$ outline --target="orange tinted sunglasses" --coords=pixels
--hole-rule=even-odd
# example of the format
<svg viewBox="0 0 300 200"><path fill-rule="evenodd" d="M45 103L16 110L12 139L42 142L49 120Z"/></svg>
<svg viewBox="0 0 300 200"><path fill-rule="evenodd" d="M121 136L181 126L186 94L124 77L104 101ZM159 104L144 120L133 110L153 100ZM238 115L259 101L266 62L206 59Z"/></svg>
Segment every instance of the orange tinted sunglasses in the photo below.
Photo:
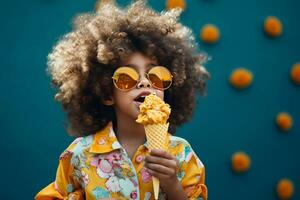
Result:
<svg viewBox="0 0 300 200"><path fill-rule="evenodd" d="M140 81L140 77L137 71L133 68L124 66L117 69L114 73L112 77L115 87L123 91L127 91L137 86L138 82ZM150 69L146 74L147 79L149 80L152 87L160 90L164 90L168 89L171 85L173 76L172 75L168 69L162 66L155 66Z"/></svg>

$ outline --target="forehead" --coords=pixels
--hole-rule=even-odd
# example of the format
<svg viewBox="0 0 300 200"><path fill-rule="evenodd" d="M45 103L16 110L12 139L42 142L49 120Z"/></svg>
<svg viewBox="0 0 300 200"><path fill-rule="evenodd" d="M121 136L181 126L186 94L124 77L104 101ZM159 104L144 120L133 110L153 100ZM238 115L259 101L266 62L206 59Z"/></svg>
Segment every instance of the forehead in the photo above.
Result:
<svg viewBox="0 0 300 200"><path fill-rule="evenodd" d="M138 52L137 52L128 56L128 58L124 61L124 65L129 66L127 67L132 67L138 70L146 70L150 68L155 65L157 65L156 61L145 55Z"/></svg>

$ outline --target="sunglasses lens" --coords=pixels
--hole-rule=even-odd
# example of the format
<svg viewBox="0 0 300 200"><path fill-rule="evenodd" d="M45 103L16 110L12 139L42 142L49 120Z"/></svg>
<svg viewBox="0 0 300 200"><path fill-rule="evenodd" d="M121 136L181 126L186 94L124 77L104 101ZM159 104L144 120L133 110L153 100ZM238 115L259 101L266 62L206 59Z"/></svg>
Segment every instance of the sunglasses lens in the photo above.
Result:
<svg viewBox="0 0 300 200"><path fill-rule="evenodd" d="M172 76L170 72L167 68L160 66L156 66L158 67L153 67L148 73L149 79L151 82L153 87L161 89L165 89L169 87L171 85L172 81Z"/></svg>
<svg viewBox="0 0 300 200"><path fill-rule="evenodd" d="M127 67L119 67L115 72L113 76L114 82L117 88L121 89L122 90L127 90L132 88L136 85L139 78L139 76L135 70L131 68Z"/></svg>

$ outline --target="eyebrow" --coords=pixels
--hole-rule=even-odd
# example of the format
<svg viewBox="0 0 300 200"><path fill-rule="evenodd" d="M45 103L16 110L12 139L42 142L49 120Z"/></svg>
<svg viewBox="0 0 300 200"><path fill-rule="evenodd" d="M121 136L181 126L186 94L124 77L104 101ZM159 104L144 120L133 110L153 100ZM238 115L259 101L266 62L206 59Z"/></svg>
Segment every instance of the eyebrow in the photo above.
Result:
<svg viewBox="0 0 300 200"><path fill-rule="evenodd" d="M156 66L158 65L154 63L150 63L145 66L148 68L150 68L154 66ZM133 64L129 64L131 63L127 64L126 65L126 66L131 67L137 68L137 65Z"/></svg>

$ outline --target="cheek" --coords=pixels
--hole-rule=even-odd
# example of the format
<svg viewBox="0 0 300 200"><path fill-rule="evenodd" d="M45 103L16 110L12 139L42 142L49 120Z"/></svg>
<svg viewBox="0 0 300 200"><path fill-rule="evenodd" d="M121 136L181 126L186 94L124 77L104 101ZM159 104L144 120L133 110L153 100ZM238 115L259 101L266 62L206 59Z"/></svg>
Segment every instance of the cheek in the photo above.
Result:
<svg viewBox="0 0 300 200"><path fill-rule="evenodd" d="M163 101L164 99L164 91L159 90L155 90L157 96L161 98Z"/></svg>
<svg viewBox="0 0 300 200"><path fill-rule="evenodd" d="M130 94L129 96L128 92L123 92L116 89L113 92L113 99L115 103L115 106L120 107L124 107L128 106L128 105L130 102Z"/></svg>
<svg viewBox="0 0 300 200"><path fill-rule="evenodd" d="M113 99L115 103L115 104L119 105L118 104L122 103L121 99L124 99L124 93L118 90L114 90L113 93Z"/></svg>

